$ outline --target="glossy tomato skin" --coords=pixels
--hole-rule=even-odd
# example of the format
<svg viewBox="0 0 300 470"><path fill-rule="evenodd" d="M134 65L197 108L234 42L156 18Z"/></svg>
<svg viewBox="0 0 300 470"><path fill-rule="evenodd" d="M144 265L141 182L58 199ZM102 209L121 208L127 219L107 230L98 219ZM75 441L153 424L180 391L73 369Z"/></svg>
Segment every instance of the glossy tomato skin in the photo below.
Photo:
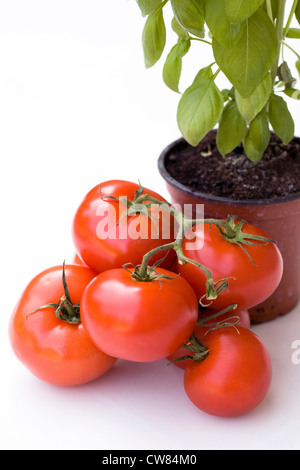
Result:
<svg viewBox="0 0 300 470"><path fill-rule="evenodd" d="M112 196L116 198L122 198L126 197L128 201L134 200L135 194L139 188L137 184L120 180L111 180L103 183L97 186L88 193L78 208L73 221L73 239L78 255L84 263L99 273L110 269L122 267L125 263L141 264L144 255L154 248L174 241L175 236L174 219L164 210L155 205L151 211L152 219L144 214L137 214L121 218L128 209L125 203L106 198L106 196ZM169 269L174 263L176 255L173 249L162 263L161 267ZM144 193L164 202L162 197L149 189L145 188ZM161 252L151 259L151 264L163 258L167 252Z"/></svg>
<svg viewBox="0 0 300 470"><path fill-rule="evenodd" d="M64 294L62 279L62 266L50 268L36 276L27 286L13 312L9 327L9 335L12 348L17 357L32 374L43 381L60 386L77 386L91 381L98 378L110 369L117 362L115 358L110 357L96 348L89 338L82 324L75 325L67 323L57 318L52 308L40 310L31 315L35 310L49 303L57 304ZM83 266L67 265L65 269L66 277L71 299L74 305L80 303L84 288L95 278L95 273L88 268Z"/></svg>
<svg viewBox="0 0 300 470"><path fill-rule="evenodd" d="M198 302L195 293L186 281L173 273L161 268L157 269L160 275L164 274L174 278L170 280L162 278L147 282L140 282L132 279L131 273L122 268L107 271L96 277L89 285L83 295L81 306L81 314L83 324L96 346L108 354L118 358L138 362L149 362L159 360L166 357L187 341L195 328L198 315Z"/></svg>
<svg viewBox="0 0 300 470"><path fill-rule="evenodd" d="M269 353L262 341L250 330L238 327L238 332L233 326L209 332L205 339L205 343L209 351L207 358L202 362L189 361L185 371L184 380L184 385L187 396L195 406L205 413L221 417L233 417L245 414L256 408L265 398L270 388L272 379L272 366Z"/></svg>
<svg viewBox="0 0 300 470"><path fill-rule="evenodd" d="M220 294L216 299L211 302L203 298L203 302L216 310L221 310L233 304L237 304L237 310L247 310L266 300L275 290L278 286L282 277L283 265L281 253L274 243L253 242L262 244L258 246L244 245L255 264L250 259L240 246L228 242L219 232L215 225L210 226L206 223L203 228L197 225L193 228L199 247L203 241L203 248L198 250L186 250L189 242L185 239L183 243L183 252L188 257L207 267L212 274L214 282L228 277L229 287ZM206 293L206 276L201 269L189 263L182 266L178 264L178 271L193 287L200 300ZM268 237L263 231L245 222L242 232Z"/></svg>
<svg viewBox="0 0 300 470"><path fill-rule="evenodd" d="M251 322L249 313L246 309L238 312L232 310L213 319L209 320L213 315L217 314L217 312L211 309L205 309L199 313L199 321L201 320L205 322L204 324L197 324L196 328L194 333L197 338L205 342L205 338L209 331L218 323L225 323L225 322L234 324L239 320L238 326L248 329L251 327ZM193 355L193 352L186 350L183 346L174 353L167 358L170 362L187 355ZM178 367L185 370L186 366L190 359L186 359L173 363ZM206 322L205 319L209 319Z"/></svg>

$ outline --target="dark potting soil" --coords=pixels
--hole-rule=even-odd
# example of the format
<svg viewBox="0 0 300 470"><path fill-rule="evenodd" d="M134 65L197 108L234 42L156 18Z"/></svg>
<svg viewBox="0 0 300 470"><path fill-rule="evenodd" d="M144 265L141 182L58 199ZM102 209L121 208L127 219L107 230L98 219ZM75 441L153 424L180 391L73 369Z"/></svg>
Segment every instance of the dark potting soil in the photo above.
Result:
<svg viewBox="0 0 300 470"><path fill-rule="evenodd" d="M198 147L192 147L183 140L176 152L170 151L166 160L166 169L173 178L193 191L198 191L220 197L228 197L236 200L271 199L282 198L300 192L300 138L296 137L285 147L279 138L272 133L270 144L263 158L258 162L252 162L245 156L242 146L237 147L232 153L223 158L217 150L216 141L216 131L211 131Z"/></svg>

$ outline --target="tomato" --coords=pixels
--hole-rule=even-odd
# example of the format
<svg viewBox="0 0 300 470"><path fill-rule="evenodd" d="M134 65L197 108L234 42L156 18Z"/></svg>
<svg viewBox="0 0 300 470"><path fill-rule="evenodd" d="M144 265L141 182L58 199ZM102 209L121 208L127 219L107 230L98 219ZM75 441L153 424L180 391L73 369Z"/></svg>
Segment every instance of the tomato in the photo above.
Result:
<svg viewBox="0 0 300 470"><path fill-rule="evenodd" d="M9 334L12 347L14 352L20 361L39 379L59 386L74 386L89 382L101 376L113 366L116 360L96 348L89 338L85 329L81 323L75 324L68 323L57 317L51 307L39 309L48 304L57 304L64 295L64 288L62 280L62 266L49 268L35 277L26 288L15 308L9 326ZM88 268L83 266L67 265L65 269L65 276L71 299L74 305L80 303L84 288L95 278L95 273Z"/></svg>
<svg viewBox="0 0 300 470"><path fill-rule="evenodd" d="M134 280L131 273L122 268L106 271L98 275L89 285L84 292L81 304L81 314L84 327L97 347L108 354L118 358L138 362L149 362L164 358L175 351L186 342L194 330L198 316L198 300L192 288L183 278L161 268L157 268L158 277L146 282Z"/></svg>
<svg viewBox="0 0 300 470"><path fill-rule="evenodd" d="M75 215L73 223L73 239L78 254L84 263L99 273L109 269L120 268L126 263L141 264L144 255L154 248L174 241L175 237L174 230L174 219L167 211L155 204L149 210L149 214L139 212L130 215L126 215L128 207L123 198L125 197L127 201L134 201L136 192L140 190L139 185L129 182L117 180L113 180L101 184L92 189L86 196L80 205ZM172 249L160 266L169 269L174 263L175 253ZM147 194L161 201L165 201L159 194L145 188L143 194ZM151 261L151 265L163 258L168 252L159 252ZM120 198L120 202L111 198ZM142 208L146 208L145 202Z"/></svg>
<svg viewBox="0 0 300 470"><path fill-rule="evenodd" d="M189 258L205 266L211 273L215 283L225 278L228 278L228 289L223 290L213 302L203 297L206 293L206 276L202 269L189 263L182 265L178 265L178 272L192 285L199 299L215 310L221 310L233 304L237 304L237 310L247 310L267 299L277 287L281 279L283 270L283 263L281 253L275 244L250 240L254 245L244 245L244 249L237 244L231 243L222 236L215 225L204 224L204 230L202 225L197 225L192 229L195 235L197 245L199 246L203 243L202 249L195 249L190 245L190 239L185 238L183 242L183 254ZM262 230L246 222L242 229L243 233L267 237ZM187 237L192 237L190 232ZM243 249L247 250L247 255Z"/></svg>
<svg viewBox="0 0 300 470"><path fill-rule="evenodd" d="M200 310L199 315L198 323L195 329L194 335L201 340L205 342L205 337L208 332L218 324L222 323L224 324L226 323L237 324L243 328L250 329L251 323L249 312L246 310L239 311L231 310L229 312L221 314L211 309L203 309L205 310ZM193 357L193 353L189 351L183 347L181 347L174 353L167 358L171 362L177 359L184 357L188 355ZM191 359L184 359L173 363L178 367L185 370L187 364Z"/></svg>
<svg viewBox="0 0 300 470"><path fill-rule="evenodd" d="M225 327L208 333L204 340L209 353L202 363L190 360L186 368L184 376L184 385L187 396L196 407L209 414L222 417L232 417L242 415L256 408L265 398L270 388L272 379L272 366L269 352L261 340L250 330L239 327Z"/></svg>

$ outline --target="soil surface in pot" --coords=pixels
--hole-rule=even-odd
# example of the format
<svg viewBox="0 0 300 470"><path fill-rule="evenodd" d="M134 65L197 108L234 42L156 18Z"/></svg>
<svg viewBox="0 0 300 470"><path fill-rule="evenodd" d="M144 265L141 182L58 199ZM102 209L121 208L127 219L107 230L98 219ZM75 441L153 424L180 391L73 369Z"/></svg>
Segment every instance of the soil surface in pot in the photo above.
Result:
<svg viewBox="0 0 300 470"><path fill-rule="evenodd" d="M198 147L192 147L183 140L181 144L169 153L165 163L167 171L178 182L188 187L193 191L202 192L216 196L229 198L237 200L253 199L270 199L283 198L292 194L300 192L300 138L296 137L285 147L279 138L272 132L270 144L263 158L258 162L252 162L245 156L242 146L238 147L224 159L218 151L216 144L216 131L212 131L205 138Z"/></svg>

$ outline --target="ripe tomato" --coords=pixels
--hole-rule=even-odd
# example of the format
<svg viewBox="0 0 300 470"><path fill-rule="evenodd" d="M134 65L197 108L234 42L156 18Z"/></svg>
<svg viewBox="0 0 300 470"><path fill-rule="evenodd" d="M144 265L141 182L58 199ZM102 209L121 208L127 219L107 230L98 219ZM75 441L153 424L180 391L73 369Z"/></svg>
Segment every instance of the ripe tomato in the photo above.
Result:
<svg viewBox="0 0 300 470"><path fill-rule="evenodd" d="M9 335L13 350L18 358L35 376L44 381L61 386L74 386L89 382L101 376L113 366L116 360L96 348L89 338L82 324L70 324L57 317L51 307L39 309L48 304L57 304L64 295L64 288L62 280L62 266L50 268L36 276L28 285L15 308L9 326ZM88 267L69 265L64 269L71 300L74 305L80 303L84 289L93 279L96 275Z"/></svg>
<svg viewBox="0 0 300 470"><path fill-rule="evenodd" d="M132 278L132 274L122 268L103 272L94 279L85 290L81 304L81 316L84 327L97 347L108 354L121 359L139 362L148 362L158 360L166 357L185 343L193 332L198 318L198 300L190 285L182 278L164 269L156 268L160 277L146 282L140 282ZM161 277L165 275L173 279L168 279Z"/></svg>
<svg viewBox="0 0 300 470"><path fill-rule="evenodd" d="M198 250L188 249L190 238L183 241L183 254L205 266L211 272L214 282L228 277L228 289L222 291L212 303L204 298L206 291L206 276L202 270L190 263L183 265L178 265L178 272L192 285L199 299L208 304L212 308L220 311L233 304L237 304L237 310L247 310L267 299L277 287L281 279L283 270L283 263L281 253L273 242L253 242L260 245L245 245L244 247L252 259L246 254L241 246L228 242L220 233L215 225L204 224L205 227L197 225L192 229L195 235L199 247L203 242L203 248ZM267 237L262 230L246 222L241 230L244 233ZM192 237L189 232L188 237Z"/></svg>
<svg viewBox="0 0 300 470"><path fill-rule="evenodd" d="M184 385L187 396L197 408L209 414L222 417L230 417L242 415L256 408L265 398L270 388L272 377L272 367L269 353L262 341L251 331L240 327L228 327L212 331L205 338L205 343L209 351L208 357L202 362L189 361L186 368L184 378Z"/></svg>
<svg viewBox="0 0 300 470"><path fill-rule="evenodd" d="M246 310L239 311L231 310L229 312L221 314L214 318L211 318L219 313L211 309L205 309L199 312L199 316L198 323L195 329L194 335L200 340L205 342L205 337L208 332L218 323L230 323L234 324L238 322L238 325L249 330L251 326L251 322L249 312ZM168 360L171 362L175 360L183 357L187 355L192 356L194 354L183 347L181 347L173 354L168 357ZM185 369L187 364L191 359L179 360L173 364L182 369Z"/></svg>
<svg viewBox="0 0 300 470"><path fill-rule="evenodd" d="M165 210L156 205L149 209L150 216L144 213L137 213L124 216L129 208L123 199L124 197L129 201L133 201L136 193L140 188L136 183L116 180L106 182L93 188L86 196L76 212L73 223L73 239L78 254L84 263L99 273L112 268L121 268L125 263L141 264L143 256L154 248L174 241L175 237L174 230L174 218ZM173 265L176 256L173 249L162 263L160 267L169 268ZM164 200L159 194L145 188L143 194L147 194L163 202ZM151 264L163 258L168 253L160 252L151 260ZM120 198L120 202L109 197Z"/></svg>

